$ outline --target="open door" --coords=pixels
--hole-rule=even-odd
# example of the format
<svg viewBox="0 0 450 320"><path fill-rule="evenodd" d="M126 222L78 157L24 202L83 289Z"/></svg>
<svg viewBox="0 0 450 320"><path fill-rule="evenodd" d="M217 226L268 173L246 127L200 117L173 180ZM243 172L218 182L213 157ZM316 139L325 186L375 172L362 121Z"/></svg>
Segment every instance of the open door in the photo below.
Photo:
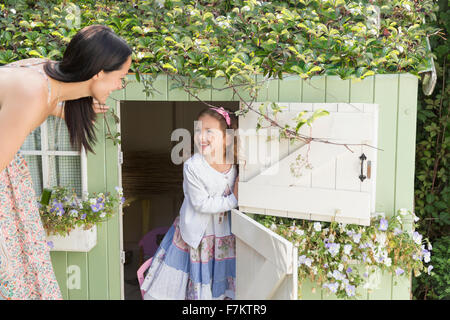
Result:
<svg viewBox="0 0 450 320"><path fill-rule="evenodd" d="M272 300L276 299L285 300L289 299L293 300L297 299L298 282L297 279L297 248L290 242L266 228L238 210L233 209L231 213L232 215L232 232L236 237L236 299L241 300L249 299L256 300Z"/></svg>

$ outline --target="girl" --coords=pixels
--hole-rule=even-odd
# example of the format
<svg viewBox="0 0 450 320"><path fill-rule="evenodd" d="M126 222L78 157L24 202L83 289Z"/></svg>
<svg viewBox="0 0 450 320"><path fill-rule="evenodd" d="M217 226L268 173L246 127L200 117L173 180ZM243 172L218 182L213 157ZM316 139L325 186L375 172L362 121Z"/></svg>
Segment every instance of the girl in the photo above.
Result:
<svg viewBox="0 0 450 320"><path fill-rule="evenodd" d="M235 141L234 132L237 128L237 119L232 113L222 108L210 108L200 112L194 135L194 144L197 152L183 164L183 188L185 197L179 215L165 236L154 256L141 288L145 293L143 299L234 299L235 287L235 239L231 232L231 223L229 211L237 206L237 170L235 166Z"/></svg>
<svg viewBox="0 0 450 320"><path fill-rule="evenodd" d="M104 104L111 91L121 89L121 81L128 72L131 62L131 50L124 40L120 39L108 26L94 25L80 30L69 43L60 62L47 61L42 59L26 59L0 68L0 299L61 299L61 293L52 268L49 251L45 239L45 233L41 222L30 175L26 162L18 151L25 139L32 131L43 123L49 115L64 117L68 128L72 144L79 149L83 145L87 151L92 151L92 145L95 141L95 129L94 122L97 111L93 105L94 97L100 104ZM60 102L64 102L64 110L61 106Z"/></svg>

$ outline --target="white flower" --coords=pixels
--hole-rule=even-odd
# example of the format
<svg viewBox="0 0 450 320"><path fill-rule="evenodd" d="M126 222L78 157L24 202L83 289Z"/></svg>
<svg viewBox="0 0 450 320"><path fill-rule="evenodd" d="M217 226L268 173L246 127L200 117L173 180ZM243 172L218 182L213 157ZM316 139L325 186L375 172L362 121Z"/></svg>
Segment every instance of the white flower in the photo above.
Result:
<svg viewBox="0 0 450 320"><path fill-rule="evenodd" d="M100 215L100 218L104 218L106 216L106 212L103 211Z"/></svg>
<svg viewBox="0 0 450 320"><path fill-rule="evenodd" d="M271 230L274 231L278 228L277 227L275 223L272 223L270 227Z"/></svg>
<svg viewBox="0 0 450 320"><path fill-rule="evenodd" d="M70 216L74 217L78 217L78 211L73 209L69 211Z"/></svg>
<svg viewBox="0 0 450 320"><path fill-rule="evenodd" d="M384 263L385 263L386 266L389 267L391 266L392 260L391 258L386 258Z"/></svg>
<svg viewBox="0 0 450 320"><path fill-rule="evenodd" d="M310 258L306 258L305 263L306 266L311 267L312 261L312 259Z"/></svg>
<svg viewBox="0 0 450 320"><path fill-rule="evenodd" d="M300 229L298 229L294 231L300 236L303 236L304 235L304 231Z"/></svg>
<svg viewBox="0 0 450 320"><path fill-rule="evenodd" d="M413 239L416 244L420 245L422 241L422 235L421 235L416 231L415 231L412 236Z"/></svg>
<svg viewBox="0 0 450 320"><path fill-rule="evenodd" d="M315 222L314 225L314 230L317 232L321 231L321 223L319 222Z"/></svg>
<svg viewBox="0 0 450 320"><path fill-rule="evenodd" d="M121 195L123 192L123 188L116 186L115 188L116 192L120 193ZM138 55L139 57L139 54Z"/></svg>
<svg viewBox="0 0 450 320"><path fill-rule="evenodd" d="M433 268L433 267L431 264L429 267L428 265L427 272L430 276L430 273Z"/></svg>
<svg viewBox="0 0 450 320"><path fill-rule="evenodd" d="M429 251L426 251L424 254L424 262L426 263L430 262L431 258L430 260L431 255Z"/></svg>
<svg viewBox="0 0 450 320"><path fill-rule="evenodd" d="M98 201L94 198L90 198L92 199L89 199L89 201L91 205L95 205L97 202Z"/></svg>
<svg viewBox="0 0 450 320"><path fill-rule="evenodd" d="M167 0L157 0L155 1L161 9L162 8L163 8L166 1Z"/></svg>
<svg viewBox="0 0 450 320"><path fill-rule="evenodd" d="M432 251L432 246L430 242L428 242L428 250Z"/></svg>
<svg viewBox="0 0 450 320"><path fill-rule="evenodd" d="M400 210L399 208L399 214L403 216L407 215L408 213L409 215L409 211L405 208L401 208Z"/></svg>
<svg viewBox="0 0 450 320"><path fill-rule="evenodd" d="M344 245L344 253L348 255L349 254L350 254L352 247L353 246L349 244L345 244L347 245Z"/></svg>
<svg viewBox="0 0 450 320"><path fill-rule="evenodd" d="M394 236L398 235L402 233L402 230L398 228L394 228Z"/></svg>
<svg viewBox="0 0 450 320"><path fill-rule="evenodd" d="M306 255L302 255L298 257L298 264L301 265L301 264L305 263L306 257Z"/></svg>
<svg viewBox="0 0 450 320"><path fill-rule="evenodd" d="M9 10L14 14L16 14L16 10L14 9Z"/></svg>
<svg viewBox="0 0 450 320"><path fill-rule="evenodd" d="M340 264L338 265L338 269L341 273L344 267L343 264Z"/></svg>
<svg viewBox="0 0 450 320"><path fill-rule="evenodd" d="M386 240L387 238L385 233L380 233L376 232L376 243L377 241L380 245L384 245L386 242Z"/></svg>

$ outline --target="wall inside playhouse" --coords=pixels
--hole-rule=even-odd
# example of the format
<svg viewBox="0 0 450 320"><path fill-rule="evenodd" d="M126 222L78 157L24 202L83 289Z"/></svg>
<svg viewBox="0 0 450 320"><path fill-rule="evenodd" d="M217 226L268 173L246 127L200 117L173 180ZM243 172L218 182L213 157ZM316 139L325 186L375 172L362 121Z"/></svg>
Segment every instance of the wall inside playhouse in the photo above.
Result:
<svg viewBox="0 0 450 320"><path fill-rule="evenodd" d="M129 300L137 300L141 298L136 272L142 263L148 258L139 245L140 240L148 233L160 227L170 227L178 214L184 198L182 187L182 164L174 164L171 160L170 155L173 147L182 140L171 141L172 132L176 129L182 128L187 129L192 137L194 129L194 123L200 111L208 106L199 102L122 101L120 113L121 123L121 149L123 153L122 176L122 185L126 202L123 211L123 246L125 253L124 278L124 299ZM221 106L234 110L238 110L238 103L214 101L212 105ZM158 243L162 239L162 235L155 238Z"/></svg>

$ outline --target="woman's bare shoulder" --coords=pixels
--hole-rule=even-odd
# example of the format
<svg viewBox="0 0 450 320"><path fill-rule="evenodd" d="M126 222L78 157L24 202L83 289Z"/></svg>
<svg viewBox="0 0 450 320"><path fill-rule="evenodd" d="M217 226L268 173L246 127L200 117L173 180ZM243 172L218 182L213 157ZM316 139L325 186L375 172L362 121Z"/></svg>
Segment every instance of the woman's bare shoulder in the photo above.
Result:
<svg viewBox="0 0 450 320"><path fill-rule="evenodd" d="M0 69L0 104L4 107L8 105L15 105L15 104L30 100L30 105L46 107L47 95L47 80L40 74L34 70L26 68L18 68L16 69Z"/></svg>

